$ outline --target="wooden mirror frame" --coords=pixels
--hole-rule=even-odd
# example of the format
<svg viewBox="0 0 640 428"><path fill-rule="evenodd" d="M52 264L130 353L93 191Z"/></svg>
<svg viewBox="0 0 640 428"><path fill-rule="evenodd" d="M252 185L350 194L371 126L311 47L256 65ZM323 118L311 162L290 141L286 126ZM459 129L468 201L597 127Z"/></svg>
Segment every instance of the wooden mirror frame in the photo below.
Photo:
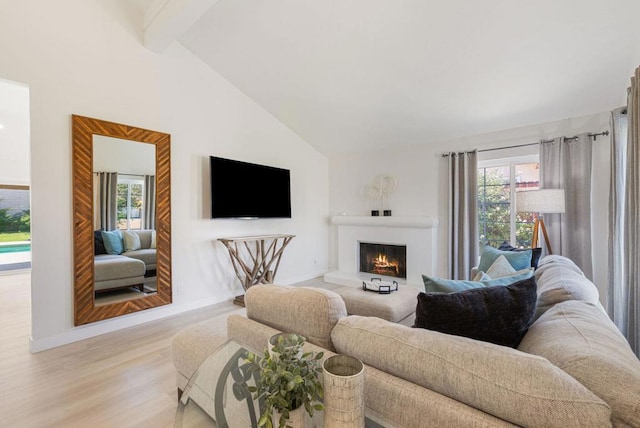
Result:
<svg viewBox="0 0 640 428"><path fill-rule="evenodd" d="M172 303L171 276L171 239L170 134L163 133L76 115L72 115L73 220L74 238L74 321L77 326ZM94 232L93 209L93 135L99 135L155 145L156 169L156 233L157 293L121 302L96 306L94 284Z"/></svg>

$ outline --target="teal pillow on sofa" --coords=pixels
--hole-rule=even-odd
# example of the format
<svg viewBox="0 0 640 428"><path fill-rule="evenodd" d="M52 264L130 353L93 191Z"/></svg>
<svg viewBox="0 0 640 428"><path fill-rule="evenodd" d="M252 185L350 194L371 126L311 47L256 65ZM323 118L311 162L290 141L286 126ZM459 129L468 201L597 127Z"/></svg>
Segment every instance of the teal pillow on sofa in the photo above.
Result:
<svg viewBox="0 0 640 428"><path fill-rule="evenodd" d="M517 272L510 276L501 277L482 281L452 280L422 275L426 293L427 292L450 293L484 287L497 286L506 286L518 281L527 279L533 276L533 269L527 268Z"/></svg>
<svg viewBox="0 0 640 428"><path fill-rule="evenodd" d="M525 269L531 266L532 252L531 250L519 251L516 252L512 251L502 251L489 246L484 246L481 250L480 262L477 269L480 271L486 272L496 259L502 255L506 258L515 270L518 271Z"/></svg>
<svg viewBox="0 0 640 428"><path fill-rule="evenodd" d="M119 255L124 251L123 240L122 234L120 230L114 230L112 231L102 231L102 235L104 246L108 254L115 255Z"/></svg>

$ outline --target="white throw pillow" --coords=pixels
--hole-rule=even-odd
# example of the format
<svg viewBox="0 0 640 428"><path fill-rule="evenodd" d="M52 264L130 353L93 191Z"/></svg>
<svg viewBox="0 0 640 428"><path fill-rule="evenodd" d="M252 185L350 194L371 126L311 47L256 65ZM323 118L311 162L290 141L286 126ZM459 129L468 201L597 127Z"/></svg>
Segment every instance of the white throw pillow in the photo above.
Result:
<svg viewBox="0 0 640 428"><path fill-rule="evenodd" d="M475 281L485 281L493 279L486 273L482 271L478 271L476 275L474 276L472 280Z"/></svg>
<svg viewBox="0 0 640 428"><path fill-rule="evenodd" d="M152 249L156 249L156 231L154 230L153 229L151 237L151 241L150 248Z"/></svg>
<svg viewBox="0 0 640 428"><path fill-rule="evenodd" d="M141 249L141 244L140 239L137 233L128 230L123 232L123 240L124 246L125 251L132 251Z"/></svg>
<svg viewBox="0 0 640 428"><path fill-rule="evenodd" d="M493 263L489 268L486 273L492 278L498 278L502 277L509 276L515 273L516 271L509 262L504 255L500 255Z"/></svg>

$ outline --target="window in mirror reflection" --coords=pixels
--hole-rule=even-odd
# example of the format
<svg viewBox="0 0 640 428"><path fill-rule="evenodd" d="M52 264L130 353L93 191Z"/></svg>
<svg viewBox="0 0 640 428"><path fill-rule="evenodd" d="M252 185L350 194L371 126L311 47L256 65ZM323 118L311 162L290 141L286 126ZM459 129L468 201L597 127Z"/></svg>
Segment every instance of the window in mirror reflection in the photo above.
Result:
<svg viewBox="0 0 640 428"><path fill-rule="evenodd" d="M142 230L143 195L143 189L144 181L140 178L119 176L117 187L117 227L121 230Z"/></svg>

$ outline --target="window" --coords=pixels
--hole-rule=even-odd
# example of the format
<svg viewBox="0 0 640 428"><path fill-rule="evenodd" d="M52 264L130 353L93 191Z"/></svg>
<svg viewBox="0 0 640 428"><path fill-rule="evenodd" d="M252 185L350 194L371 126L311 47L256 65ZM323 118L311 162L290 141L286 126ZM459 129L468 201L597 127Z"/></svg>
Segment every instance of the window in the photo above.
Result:
<svg viewBox="0 0 640 428"><path fill-rule="evenodd" d="M538 155L479 162L478 181L478 205L479 237L481 244L497 247L504 243L509 243L517 247L530 247L536 213L517 213L512 208L515 203L515 192L531 190L537 190L539 186L539 170Z"/></svg>
<svg viewBox="0 0 640 428"><path fill-rule="evenodd" d="M4 185L0 183L0 242L21 242L30 240L30 191L28 186ZM6 248L0 248L0 253L11 251ZM20 251L22 250L10 250L12 251Z"/></svg>
<svg viewBox="0 0 640 428"><path fill-rule="evenodd" d="M142 216L143 194L144 181L140 178L133 178L125 176L119 176L117 187L117 217L118 223L117 225L120 230L138 230L142 229Z"/></svg>

